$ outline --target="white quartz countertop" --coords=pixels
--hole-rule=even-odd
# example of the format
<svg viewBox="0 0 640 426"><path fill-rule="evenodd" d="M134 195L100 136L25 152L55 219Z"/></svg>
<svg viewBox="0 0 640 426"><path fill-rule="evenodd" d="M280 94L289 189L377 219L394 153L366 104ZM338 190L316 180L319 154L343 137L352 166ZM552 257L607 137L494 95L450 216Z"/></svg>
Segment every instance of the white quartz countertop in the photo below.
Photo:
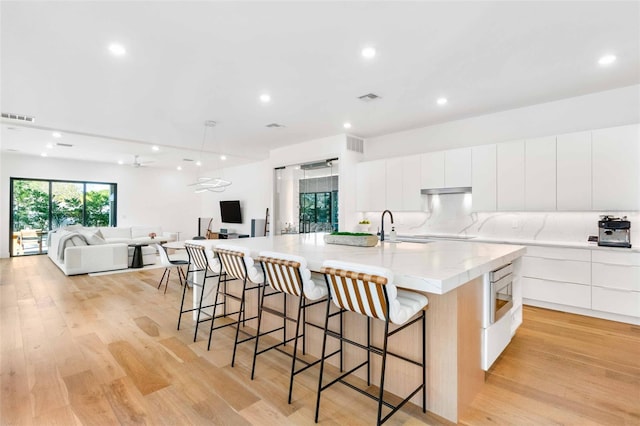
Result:
<svg viewBox="0 0 640 426"><path fill-rule="evenodd" d="M260 251L274 251L298 255L306 258L310 269L319 272L323 262L330 259L386 267L394 272L394 281L397 286L436 294L444 294L487 272L494 270L524 255L527 247L515 245L497 244L461 241L439 241L426 244L422 243L401 242L397 243L385 242L373 247L359 247L324 244L324 233L313 233L227 240L195 240L190 242L211 247L221 244L235 245L250 248L252 257L257 257Z"/></svg>

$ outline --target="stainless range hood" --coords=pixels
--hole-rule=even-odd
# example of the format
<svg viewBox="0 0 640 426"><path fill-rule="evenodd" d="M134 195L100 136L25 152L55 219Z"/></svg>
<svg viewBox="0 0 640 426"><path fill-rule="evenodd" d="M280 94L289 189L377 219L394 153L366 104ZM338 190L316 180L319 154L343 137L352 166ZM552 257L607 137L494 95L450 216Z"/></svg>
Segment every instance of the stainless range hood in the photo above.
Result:
<svg viewBox="0 0 640 426"><path fill-rule="evenodd" d="M447 187L445 188L429 188L421 189L421 194L424 195L449 194L468 193L472 193L472 187Z"/></svg>

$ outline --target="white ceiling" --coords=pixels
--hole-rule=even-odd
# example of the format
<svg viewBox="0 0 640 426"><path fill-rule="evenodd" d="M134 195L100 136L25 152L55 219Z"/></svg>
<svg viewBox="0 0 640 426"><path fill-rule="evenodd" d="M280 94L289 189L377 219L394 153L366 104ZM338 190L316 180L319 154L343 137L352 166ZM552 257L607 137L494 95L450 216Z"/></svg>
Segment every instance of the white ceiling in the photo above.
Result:
<svg viewBox="0 0 640 426"><path fill-rule="evenodd" d="M203 157L207 167L216 162L218 151L230 155L226 164L239 164L267 157L269 149L344 132L343 123L348 120L354 126L347 132L365 138L407 129L640 83L640 2L589 1L487 2L366 2L193 2L133 1L111 2L23 2L1 1L1 112L35 116L32 126L2 119L2 149L37 155L46 150L50 156L113 162L121 159L131 164L136 153L156 167L194 167L181 159ZM122 57L112 57L106 46L114 41L124 45L128 53ZM598 66L597 59L608 52L619 58L611 67ZM219 124L209 131L202 155L204 120L216 120ZM374 46L379 54L370 61L359 55L364 46ZM382 98L365 104L356 97L372 92ZM75 147L46 149L47 142L71 143ZM261 104L257 98L265 91L272 96L271 104ZM51 139L51 130L64 132L60 141ZM440 95L450 99L446 106L435 105ZM287 126L276 130L264 126L275 122ZM162 148L158 154L150 149L154 143Z"/></svg>

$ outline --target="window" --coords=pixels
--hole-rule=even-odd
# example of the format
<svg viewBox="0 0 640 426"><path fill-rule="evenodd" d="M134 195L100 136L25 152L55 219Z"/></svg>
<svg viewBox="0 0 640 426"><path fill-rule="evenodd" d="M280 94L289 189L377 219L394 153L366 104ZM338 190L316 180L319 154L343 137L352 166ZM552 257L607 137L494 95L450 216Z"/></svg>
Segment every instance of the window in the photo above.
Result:
<svg viewBox="0 0 640 426"><path fill-rule="evenodd" d="M332 191L330 192L300 193L300 232L331 232L338 229L338 213L337 209L338 203L338 191Z"/></svg>
<svg viewBox="0 0 640 426"><path fill-rule="evenodd" d="M104 183L11 178L11 224L12 234L10 242L10 252L12 256L47 253L48 232L63 227L77 224L87 226L116 226L116 203L117 185L113 183Z"/></svg>

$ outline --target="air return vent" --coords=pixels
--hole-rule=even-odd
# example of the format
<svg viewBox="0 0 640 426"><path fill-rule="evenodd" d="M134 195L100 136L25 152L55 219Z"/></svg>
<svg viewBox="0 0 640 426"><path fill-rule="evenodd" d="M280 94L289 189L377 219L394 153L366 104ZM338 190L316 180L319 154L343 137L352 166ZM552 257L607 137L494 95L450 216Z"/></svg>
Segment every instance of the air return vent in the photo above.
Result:
<svg viewBox="0 0 640 426"><path fill-rule="evenodd" d="M29 116L11 113L1 113L1 117L4 118L13 120L24 121L32 123L35 122L35 117L31 117Z"/></svg>
<svg viewBox="0 0 640 426"><path fill-rule="evenodd" d="M285 126L281 124L275 123L271 123L267 125L266 126L266 127L271 128L284 128Z"/></svg>
<svg viewBox="0 0 640 426"><path fill-rule="evenodd" d="M183 158L183 161L188 162L192 162L195 160L188 158Z"/></svg>
<svg viewBox="0 0 640 426"><path fill-rule="evenodd" d="M347 136L347 149L354 152L363 153L364 151L364 140L356 137L351 136Z"/></svg>
<svg viewBox="0 0 640 426"><path fill-rule="evenodd" d="M381 97L373 93L369 93L358 97L358 99L359 99L365 102L368 102L379 99Z"/></svg>
<svg viewBox="0 0 640 426"><path fill-rule="evenodd" d="M68 143L61 143L60 142L56 143L57 146L64 147L73 147L73 145Z"/></svg>

